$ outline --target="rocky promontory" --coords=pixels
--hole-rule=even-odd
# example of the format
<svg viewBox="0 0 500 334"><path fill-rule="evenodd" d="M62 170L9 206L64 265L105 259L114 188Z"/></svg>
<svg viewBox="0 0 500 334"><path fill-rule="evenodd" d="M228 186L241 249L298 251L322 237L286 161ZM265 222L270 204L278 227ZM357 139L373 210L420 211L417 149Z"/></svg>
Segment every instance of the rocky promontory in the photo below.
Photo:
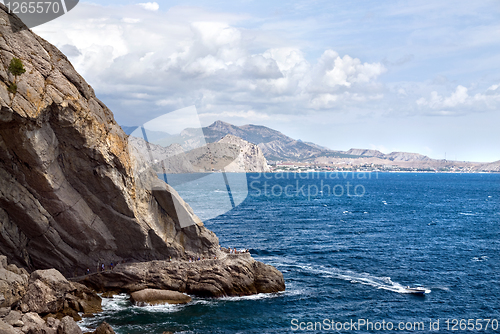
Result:
<svg viewBox="0 0 500 334"><path fill-rule="evenodd" d="M123 264L118 265L112 270L107 270L82 277L75 280L99 291L133 292L151 288L177 291L197 296L205 297L241 296L262 293L285 291L285 286L282 274L276 268L254 260L249 253L233 254L226 254L221 251L220 258L212 259L201 259L197 261L157 261Z"/></svg>
<svg viewBox="0 0 500 334"><path fill-rule="evenodd" d="M4 270L7 287L3 293L6 307L16 310L33 312L42 316L73 311L86 313L90 302L78 294L92 295L76 282L65 282L61 274L40 271L55 268L67 278L90 273L79 281L100 290L115 289L130 292L146 288L160 288L202 296L246 295L254 293L283 291L285 287L282 274L274 268L253 260L248 254L235 257L220 252L218 238L208 230L173 188L159 179L147 163L135 155L127 136L115 121L112 113L95 95L94 91L75 70L64 54L28 29L18 29L24 25L17 17L7 13L6 7L0 3L0 254L6 255L15 266ZM13 58L19 59L27 71L15 78L8 68ZM112 271L97 271L101 266L119 263ZM199 261L192 263L187 260L196 256L212 260ZM15 80L17 88L12 89Z"/></svg>

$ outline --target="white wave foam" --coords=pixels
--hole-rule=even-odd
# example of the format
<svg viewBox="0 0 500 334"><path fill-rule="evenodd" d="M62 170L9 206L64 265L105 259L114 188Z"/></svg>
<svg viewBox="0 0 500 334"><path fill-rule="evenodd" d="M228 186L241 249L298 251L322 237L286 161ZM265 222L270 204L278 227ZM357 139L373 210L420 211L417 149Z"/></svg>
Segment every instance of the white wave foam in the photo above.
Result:
<svg viewBox="0 0 500 334"><path fill-rule="evenodd" d="M404 286L399 283L392 281L390 277L379 277L371 275L367 273L358 273L348 270L343 270L335 268L326 268L322 266L318 267L308 266L298 266L307 271L311 272L325 275L329 277L345 280L355 284L357 283L374 287L378 289L381 289L404 294L410 293ZM426 294L430 292L430 290L426 290Z"/></svg>
<svg viewBox="0 0 500 334"><path fill-rule="evenodd" d="M458 214L468 216L472 216L476 215L475 213L467 212L461 212Z"/></svg>
<svg viewBox="0 0 500 334"><path fill-rule="evenodd" d="M245 296L240 296L222 297L217 299L217 300L224 301L232 301L253 300L258 300L275 298L279 297L284 294L286 293L284 292L279 292L277 293L261 293L253 295Z"/></svg>
<svg viewBox="0 0 500 334"><path fill-rule="evenodd" d="M141 313L145 311L147 312L154 313L172 313L177 312L183 309L187 306L191 304L192 303L187 303L189 304L173 304L153 305L139 306L135 305L131 306L130 307L129 309L133 312Z"/></svg>
<svg viewBox="0 0 500 334"><path fill-rule="evenodd" d="M110 311L119 311L124 309L130 306L129 296L125 293L121 293L109 298L104 298L101 294L102 302L102 306L103 310Z"/></svg>

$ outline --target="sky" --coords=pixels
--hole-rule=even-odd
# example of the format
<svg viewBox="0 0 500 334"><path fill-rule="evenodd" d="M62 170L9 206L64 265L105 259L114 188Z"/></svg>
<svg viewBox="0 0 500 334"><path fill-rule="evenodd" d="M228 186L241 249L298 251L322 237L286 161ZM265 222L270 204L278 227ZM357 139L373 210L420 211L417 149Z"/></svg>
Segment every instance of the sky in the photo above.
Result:
<svg viewBox="0 0 500 334"><path fill-rule="evenodd" d="M280 131L293 138L311 142L337 150L356 148L377 149L385 153L400 151L420 153L437 159L488 162L500 160L500 0L468 1L457 0L419 1L323 1L319 0L275 1L246 0L236 1L137 1L82 1L65 15L32 30L62 50L79 72L95 90L96 94L113 112L118 123L127 126L141 125L155 118L178 109L195 106L202 126L206 126L217 120L239 125L250 124L264 125Z"/></svg>

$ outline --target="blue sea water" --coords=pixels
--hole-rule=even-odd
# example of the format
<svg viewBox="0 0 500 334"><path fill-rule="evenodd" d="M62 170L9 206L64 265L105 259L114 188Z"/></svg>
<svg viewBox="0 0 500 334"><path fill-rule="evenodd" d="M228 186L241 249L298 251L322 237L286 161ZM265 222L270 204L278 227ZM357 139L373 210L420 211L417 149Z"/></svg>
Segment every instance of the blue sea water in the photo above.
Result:
<svg viewBox="0 0 500 334"><path fill-rule="evenodd" d="M111 324L117 333L162 333L166 331L185 333L347 333L417 333L442 332L465 333L500 333L500 174L373 173L248 174L247 188L233 190L233 196L247 197L239 206L219 216L205 221L205 225L217 234L223 247L249 248L254 259L276 266L284 275L287 291L277 294L211 299L194 298L188 305L144 307L133 307L124 294L104 301L104 312L83 322L84 328L92 328L104 320ZM214 193L195 191L204 181L201 177L199 182L175 187L201 217L213 217L217 209L217 198ZM325 325L339 322L359 324L362 319L373 323L373 328L366 326L337 330L325 329ZM403 286L421 284L432 291L424 297L404 294ZM307 330L308 322L322 324L322 330L301 331L299 326ZM403 330L387 330L390 322L395 329L402 324ZM213 190L224 195L225 188ZM486 319L492 319L485 331ZM424 327L416 328L421 321Z"/></svg>

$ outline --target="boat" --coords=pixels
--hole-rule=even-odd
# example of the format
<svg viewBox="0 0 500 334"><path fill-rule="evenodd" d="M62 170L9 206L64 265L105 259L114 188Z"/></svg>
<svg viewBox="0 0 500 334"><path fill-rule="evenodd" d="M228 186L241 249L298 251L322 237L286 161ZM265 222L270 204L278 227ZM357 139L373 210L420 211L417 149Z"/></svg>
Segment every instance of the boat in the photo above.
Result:
<svg viewBox="0 0 500 334"><path fill-rule="evenodd" d="M412 287L408 286L404 288L404 292L418 295L424 295L431 292L431 290L425 288L420 286L418 286Z"/></svg>

